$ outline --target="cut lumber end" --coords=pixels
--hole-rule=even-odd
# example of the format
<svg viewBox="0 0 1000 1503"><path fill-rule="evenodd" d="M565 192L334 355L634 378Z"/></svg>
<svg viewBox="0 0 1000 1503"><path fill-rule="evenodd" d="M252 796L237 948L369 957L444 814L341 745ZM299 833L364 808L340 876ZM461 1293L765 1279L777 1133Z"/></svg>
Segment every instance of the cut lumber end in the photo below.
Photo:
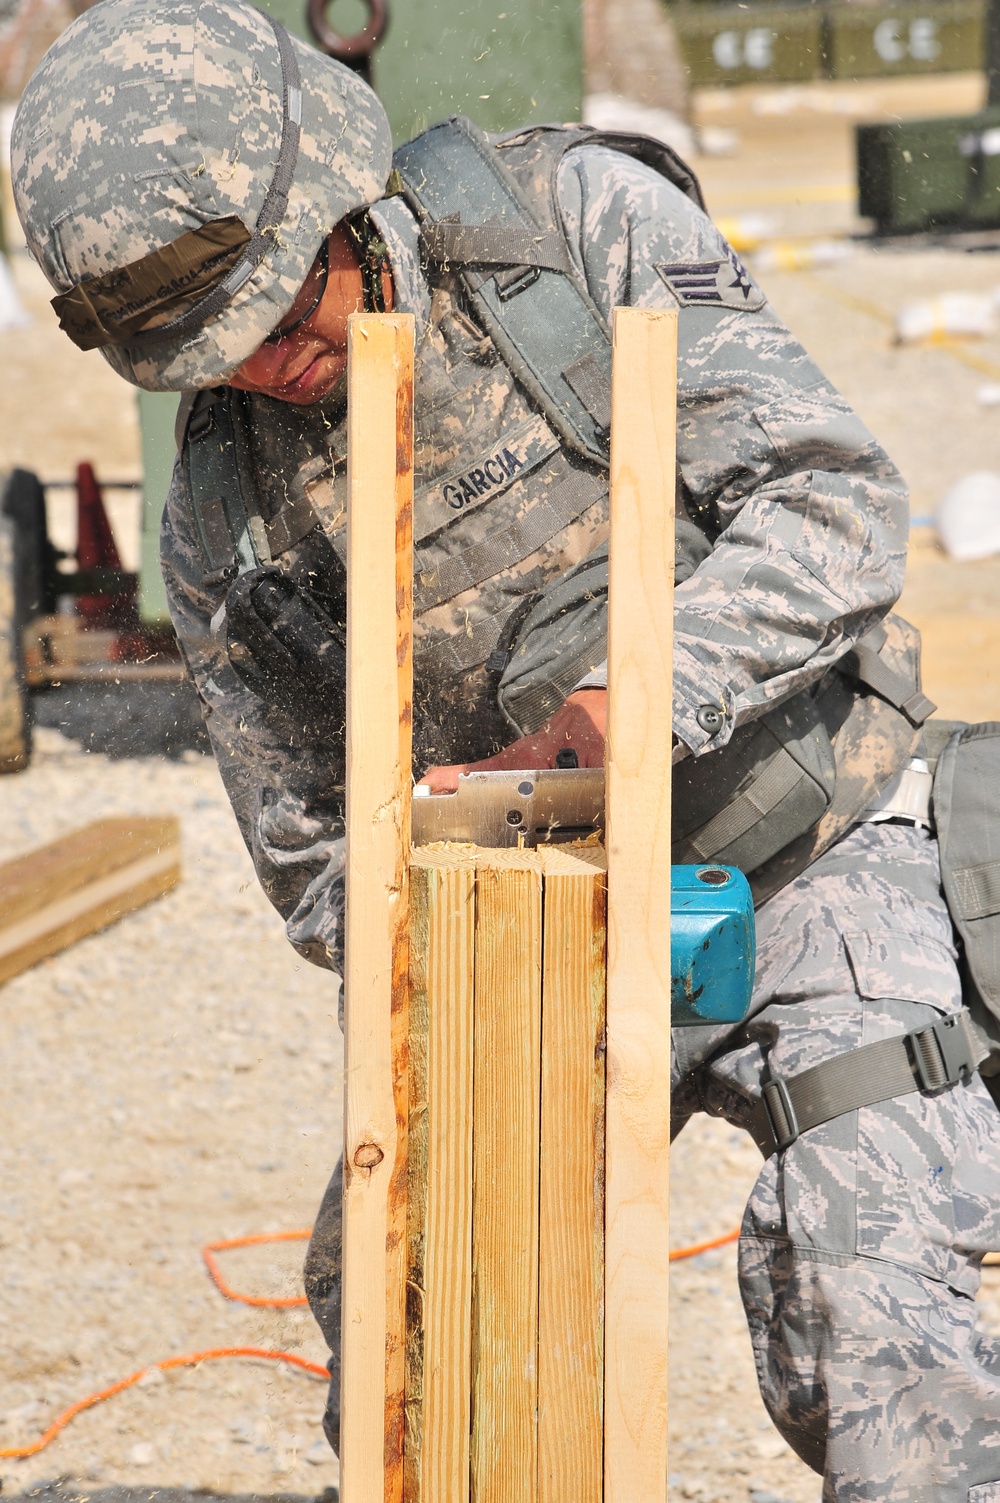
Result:
<svg viewBox="0 0 1000 1503"><path fill-rule="evenodd" d="M168 892L181 878L180 825L174 816L137 816L102 819L0 866L0 979L1 983Z"/></svg>

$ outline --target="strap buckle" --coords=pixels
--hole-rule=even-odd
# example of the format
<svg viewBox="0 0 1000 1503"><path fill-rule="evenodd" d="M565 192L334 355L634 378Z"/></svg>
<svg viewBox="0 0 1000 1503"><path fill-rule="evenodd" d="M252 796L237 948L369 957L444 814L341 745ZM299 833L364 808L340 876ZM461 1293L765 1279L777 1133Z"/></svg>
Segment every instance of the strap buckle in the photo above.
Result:
<svg viewBox="0 0 1000 1503"><path fill-rule="evenodd" d="M799 1122L784 1077L772 1077L762 1084L761 1098L774 1140L776 1151L781 1152L795 1141L800 1134Z"/></svg>
<svg viewBox="0 0 1000 1503"><path fill-rule="evenodd" d="M974 1046L966 1024L965 1010L941 1018L931 1026L905 1035L913 1070L921 1090L932 1092L970 1077L977 1065Z"/></svg>
<svg viewBox="0 0 1000 1503"><path fill-rule="evenodd" d="M498 297L505 302L513 298L536 282L540 275L540 268L536 266L515 266L498 270L493 277Z"/></svg>

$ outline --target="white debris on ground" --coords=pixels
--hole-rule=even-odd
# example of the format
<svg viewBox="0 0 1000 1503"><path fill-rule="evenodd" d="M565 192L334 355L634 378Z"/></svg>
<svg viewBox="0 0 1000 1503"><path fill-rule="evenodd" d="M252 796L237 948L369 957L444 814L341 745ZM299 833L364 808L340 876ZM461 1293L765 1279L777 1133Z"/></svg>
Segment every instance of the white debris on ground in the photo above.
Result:
<svg viewBox="0 0 1000 1503"><path fill-rule="evenodd" d="M971 292L945 291L933 298L907 303L896 313L895 336L899 344L912 344L950 336L984 338L995 333L997 326L997 309L1000 290L984 294Z"/></svg>
<svg viewBox="0 0 1000 1503"><path fill-rule="evenodd" d="M963 477L945 493L937 508L936 525L939 538L947 553L956 560L965 561L985 558L1000 552L1000 474L990 471L977 471Z"/></svg>
<svg viewBox="0 0 1000 1503"><path fill-rule="evenodd" d="M706 124L693 128L682 116L668 109L642 103L621 95L605 93L594 93L585 98L583 112L584 122L600 130L633 132L648 136L669 146L685 159L694 156L730 156L738 153L740 141L738 132L726 126Z"/></svg>
<svg viewBox="0 0 1000 1503"><path fill-rule="evenodd" d="M0 249L0 331L27 327L32 321L20 300L7 258Z"/></svg>
<svg viewBox="0 0 1000 1503"><path fill-rule="evenodd" d="M633 132L652 137L671 147L682 157L691 156L695 151L695 137L690 124L670 110L643 104L619 95L600 93L590 95L584 100L583 118L585 123L601 130Z"/></svg>
<svg viewBox="0 0 1000 1503"><path fill-rule="evenodd" d="M816 238L799 240L777 240L762 244L754 256L753 265L755 274L766 275L774 271L802 271L831 266L847 259L854 253L855 248L851 241Z"/></svg>

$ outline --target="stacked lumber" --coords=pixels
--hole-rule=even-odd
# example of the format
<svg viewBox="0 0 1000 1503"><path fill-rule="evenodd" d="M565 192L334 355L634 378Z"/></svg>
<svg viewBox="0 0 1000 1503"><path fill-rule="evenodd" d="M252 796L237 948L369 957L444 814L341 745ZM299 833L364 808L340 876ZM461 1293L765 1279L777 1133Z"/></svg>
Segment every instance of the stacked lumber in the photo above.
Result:
<svg viewBox="0 0 1000 1503"><path fill-rule="evenodd" d="M410 1503L469 1498L472 1478L481 1503L513 1503L522 1499L598 1503L602 1496L603 1155L606 908L606 859L600 847L530 851L466 850L446 846L415 851L411 865L411 981L409 1003L409 1125L405 1497Z"/></svg>
<svg viewBox="0 0 1000 1503"><path fill-rule="evenodd" d="M134 816L99 820L26 855L0 865L0 983L166 893L181 879L179 822L175 817Z"/></svg>

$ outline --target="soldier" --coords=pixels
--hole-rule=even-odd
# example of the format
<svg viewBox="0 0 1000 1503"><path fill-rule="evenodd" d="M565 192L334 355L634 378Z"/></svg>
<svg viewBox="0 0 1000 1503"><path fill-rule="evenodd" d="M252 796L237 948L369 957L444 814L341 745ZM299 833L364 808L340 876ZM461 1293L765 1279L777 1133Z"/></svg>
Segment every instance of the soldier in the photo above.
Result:
<svg viewBox="0 0 1000 1503"><path fill-rule="evenodd" d="M178 459L163 521L162 559L171 612L242 834L294 947L315 964L339 970L343 904L343 681L346 317L359 307L410 311L416 319L415 742L432 788L453 787L459 766L547 767L567 744L589 765L603 760L609 318L616 303L680 309L675 724L676 860L732 860L749 872L758 902L758 968L751 1018L743 1028L689 1029L674 1036L677 1117L707 1110L751 1131L766 1157L743 1221L739 1272L765 1404L789 1445L824 1478L824 1500L1000 1500L1000 1345L976 1332L974 1299L983 1252L1000 1244L1000 1119L980 1072L995 1032L985 1011L965 1011L930 815L915 632L888 614L902 585L907 525L906 488L885 454L786 329L703 211L692 175L657 143L569 128L535 128L491 141L462 121L436 127L391 157L388 122L368 88L240 0L103 0L61 35L30 82L15 118L12 155L18 211L67 333L140 387L183 392ZM333 1351L327 1434L338 1439L339 1187L334 1175L306 1263L309 1298Z"/></svg>

